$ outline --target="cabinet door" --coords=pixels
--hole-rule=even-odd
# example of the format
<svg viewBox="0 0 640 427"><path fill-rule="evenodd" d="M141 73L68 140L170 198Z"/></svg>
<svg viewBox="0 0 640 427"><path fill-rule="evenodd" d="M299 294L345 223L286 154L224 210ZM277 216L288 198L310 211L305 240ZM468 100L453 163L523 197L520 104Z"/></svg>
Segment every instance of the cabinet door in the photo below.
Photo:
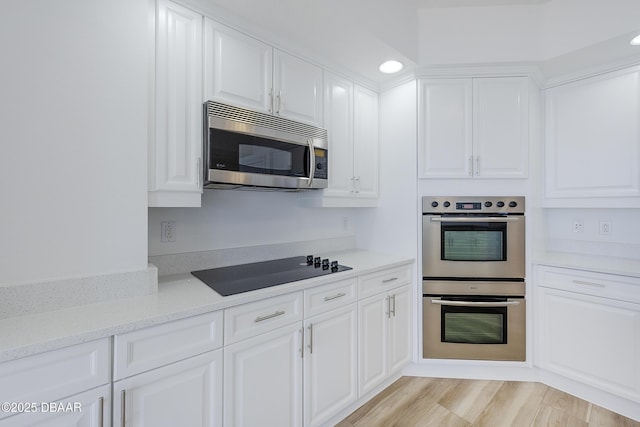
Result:
<svg viewBox="0 0 640 427"><path fill-rule="evenodd" d="M418 132L419 178L468 178L472 176L472 79L427 79L419 81L418 118L419 128Z"/></svg>
<svg viewBox="0 0 640 427"><path fill-rule="evenodd" d="M378 152L379 148L378 141L378 95L373 92L356 85L354 88L354 175L355 191L358 197L374 198L378 198Z"/></svg>
<svg viewBox="0 0 640 427"><path fill-rule="evenodd" d="M24 413L3 419L0 424L4 427L98 427L111 425L111 400L111 385L106 385L63 399L51 399L37 403L37 411L33 413Z"/></svg>
<svg viewBox="0 0 640 427"><path fill-rule="evenodd" d="M224 407L224 425L229 427L252 426L265 426L294 427L302 425L302 323L296 323L229 346L224 348L224 388L225 392Z"/></svg>
<svg viewBox="0 0 640 427"><path fill-rule="evenodd" d="M411 361L412 318L411 313L411 300L410 296L411 288L409 285L395 290L391 294L391 316L389 320L389 372L392 373L399 370Z"/></svg>
<svg viewBox="0 0 640 427"><path fill-rule="evenodd" d="M545 94L545 198L627 197L640 195L640 69L632 68L548 89Z"/></svg>
<svg viewBox="0 0 640 427"><path fill-rule="evenodd" d="M322 126L323 107L323 70L316 66L291 55L275 50L274 55L274 113L287 118L312 124L318 126Z"/></svg>
<svg viewBox="0 0 640 427"><path fill-rule="evenodd" d="M209 427L222 425L222 350L219 349L131 377L114 383L113 425L117 427L168 426L205 426Z"/></svg>
<svg viewBox="0 0 640 427"><path fill-rule="evenodd" d="M165 0L159 0L157 12L155 96L155 109L154 124L150 140L149 173L149 206L200 206L200 172L202 141L202 15Z"/></svg>
<svg viewBox="0 0 640 427"><path fill-rule="evenodd" d="M204 58L205 62L204 91L206 100L215 100L268 113L272 113L272 48L268 45L207 18L205 18L205 37Z"/></svg>
<svg viewBox="0 0 640 427"><path fill-rule="evenodd" d="M304 400L305 426L313 426L320 425L340 410L357 400L357 304L351 305L308 319L305 324L306 345L304 359Z"/></svg>
<svg viewBox="0 0 640 427"><path fill-rule="evenodd" d="M640 399L640 323L640 305L541 287L538 291L538 317L540 324L538 354L538 361L541 368L557 373L634 401Z"/></svg>
<svg viewBox="0 0 640 427"><path fill-rule="evenodd" d="M359 331L358 335L359 349L359 395L361 396L369 391L386 379L388 372L388 350L388 334L387 330L389 326L389 299L387 294L381 294L359 301Z"/></svg>
<svg viewBox="0 0 640 427"><path fill-rule="evenodd" d="M353 105L353 83L329 73L325 73L325 91L324 104L325 112L324 117L329 139L329 186L324 192L324 196L331 196L346 197L351 196L353 188Z"/></svg>
<svg viewBox="0 0 640 427"><path fill-rule="evenodd" d="M474 173L475 177L494 178L526 178L528 171L528 135L529 131L528 122L529 113L528 104L528 81L526 77L515 77L511 78L483 78L473 79L473 129Z"/></svg>

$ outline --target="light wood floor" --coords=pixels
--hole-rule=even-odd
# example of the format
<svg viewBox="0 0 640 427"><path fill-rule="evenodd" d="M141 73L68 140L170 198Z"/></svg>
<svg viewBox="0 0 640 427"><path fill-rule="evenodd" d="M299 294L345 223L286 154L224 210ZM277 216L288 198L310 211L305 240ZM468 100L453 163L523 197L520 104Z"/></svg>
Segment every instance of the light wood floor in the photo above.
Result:
<svg viewBox="0 0 640 427"><path fill-rule="evenodd" d="M337 427L392 427L436 426L441 427L476 426L497 427L501 426L532 427L548 426L567 427L640 427L639 423L540 383L525 382L469 380L410 377L402 377L338 424Z"/></svg>

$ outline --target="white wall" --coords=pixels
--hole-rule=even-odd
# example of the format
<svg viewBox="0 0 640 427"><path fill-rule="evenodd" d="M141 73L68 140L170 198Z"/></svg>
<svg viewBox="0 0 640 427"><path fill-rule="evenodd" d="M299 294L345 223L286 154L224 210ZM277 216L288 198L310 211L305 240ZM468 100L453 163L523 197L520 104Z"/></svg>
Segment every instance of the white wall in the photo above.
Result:
<svg viewBox="0 0 640 427"><path fill-rule="evenodd" d="M377 209L363 209L354 213L358 246L371 250L391 253L413 258L417 258L418 232L418 216L416 194L417 165L416 160L416 82L412 81L380 94L379 101L379 136L380 144L379 161L380 197Z"/></svg>
<svg viewBox="0 0 640 427"><path fill-rule="evenodd" d="M640 228L638 224L640 209L549 209L545 214L546 230L545 234L546 250L550 251L576 254L597 256L603 258L615 258L640 261ZM611 233L607 235L600 234L599 226L601 221L611 222ZM573 221L583 222L584 228L582 233L573 233Z"/></svg>
<svg viewBox="0 0 640 427"><path fill-rule="evenodd" d="M334 209L305 207L305 200L299 200L300 194L293 192L221 190L204 190L201 208L149 208L149 255L151 256L273 244L350 236L354 233L351 209ZM161 221L176 221L176 242L161 243Z"/></svg>
<svg viewBox="0 0 640 427"><path fill-rule="evenodd" d="M0 286L56 278L75 277L147 269L146 215L147 0L58 0L54 1L4 0L0 17L0 51L3 59L0 74L0 136L3 152L0 158L0 222L3 232L0 241Z"/></svg>

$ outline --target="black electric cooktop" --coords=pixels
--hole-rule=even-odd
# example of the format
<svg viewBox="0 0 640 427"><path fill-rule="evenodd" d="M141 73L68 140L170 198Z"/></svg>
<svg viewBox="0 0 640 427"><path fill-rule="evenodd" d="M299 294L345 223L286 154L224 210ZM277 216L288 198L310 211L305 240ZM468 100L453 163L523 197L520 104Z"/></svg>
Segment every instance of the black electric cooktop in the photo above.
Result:
<svg viewBox="0 0 640 427"><path fill-rule="evenodd" d="M331 261L310 255L246 264L195 271L190 273L196 277L222 296L227 296L297 281L353 269L350 267L339 265L337 261Z"/></svg>

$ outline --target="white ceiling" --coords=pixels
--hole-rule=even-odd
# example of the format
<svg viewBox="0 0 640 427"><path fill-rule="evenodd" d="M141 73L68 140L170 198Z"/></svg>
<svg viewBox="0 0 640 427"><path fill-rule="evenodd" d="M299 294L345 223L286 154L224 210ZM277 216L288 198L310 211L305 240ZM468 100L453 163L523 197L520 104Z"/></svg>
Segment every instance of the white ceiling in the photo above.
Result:
<svg viewBox="0 0 640 427"><path fill-rule="evenodd" d="M424 66L487 62L495 63L538 62L622 35L640 27L640 22L634 22L633 16L640 16L640 1L636 0L191 0L204 1L238 19L239 26L255 36L262 37L277 46L324 65L334 64L334 70L367 79L374 86L397 77L383 74L376 69L383 61L392 58L403 61L409 71ZM583 32L584 37L570 33L569 29Z"/></svg>

